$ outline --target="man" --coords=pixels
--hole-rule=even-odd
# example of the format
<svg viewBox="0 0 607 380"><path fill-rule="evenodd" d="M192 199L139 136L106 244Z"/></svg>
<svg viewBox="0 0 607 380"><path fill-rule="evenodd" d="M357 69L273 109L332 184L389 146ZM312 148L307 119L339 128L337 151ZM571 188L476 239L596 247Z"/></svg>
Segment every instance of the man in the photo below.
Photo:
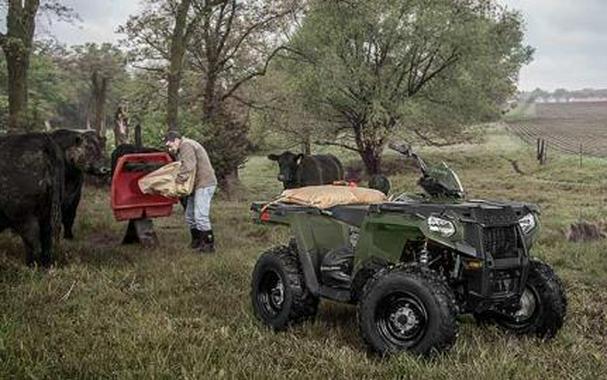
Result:
<svg viewBox="0 0 607 380"><path fill-rule="evenodd" d="M215 173L205 149L196 141L183 137L178 132L172 131L165 136L165 144L171 152L177 155L178 160L182 162L181 170L177 178L177 183L184 183L189 177L190 173L195 174L194 190L187 198L187 204L185 214L186 222L190 229L192 240L191 247L203 253L214 253L214 237L210 220L210 205L217 183Z"/></svg>

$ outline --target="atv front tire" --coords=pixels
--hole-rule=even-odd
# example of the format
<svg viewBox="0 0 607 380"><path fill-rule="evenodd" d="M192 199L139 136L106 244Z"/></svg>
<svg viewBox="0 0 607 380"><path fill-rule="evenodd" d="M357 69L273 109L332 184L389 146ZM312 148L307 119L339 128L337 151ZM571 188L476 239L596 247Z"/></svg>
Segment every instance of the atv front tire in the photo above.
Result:
<svg viewBox="0 0 607 380"><path fill-rule="evenodd" d="M290 246L279 246L269 250L261 255L256 264L253 272L251 294L252 303L255 316L265 324L275 330L283 330L292 325L314 318L318 307L318 298L311 294L306 287L304 278L296 251Z"/></svg>
<svg viewBox="0 0 607 380"><path fill-rule="evenodd" d="M543 339L550 339L554 337L562 326L566 315L567 301L562 282L549 265L533 259L530 264L530 268L525 290L521 298L521 306L518 311L511 313L488 312L475 316L480 322L493 321L506 330L521 335L534 335Z"/></svg>
<svg viewBox="0 0 607 380"><path fill-rule="evenodd" d="M365 286L358 307L358 319L360 332L365 342L371 350L382 355L405 351L424 356L448 350L455 342L457 334L456 309L455 298L446 281L438 274L432 270L415 265L407 265L379 271Z"/></svg>

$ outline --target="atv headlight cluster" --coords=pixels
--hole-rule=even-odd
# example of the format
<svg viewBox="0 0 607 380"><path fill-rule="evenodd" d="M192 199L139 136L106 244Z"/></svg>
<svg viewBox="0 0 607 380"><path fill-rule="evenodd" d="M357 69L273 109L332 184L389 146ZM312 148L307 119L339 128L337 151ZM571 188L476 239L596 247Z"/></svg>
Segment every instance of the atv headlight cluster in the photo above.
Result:
<svg viewBox="0 0 607 380"><path fill-rule="evenodd" d="M530 213L521 218L518 222L520 227L524 234L527 234L533 230L536 226L536 221L534 215Z"/></svg>
<svg viewBox="0 0 607 380"><path fill-rule="evenodd" d="M445 237L449 237L455 234L456 231L455 226L451 221L438 217L434 216L430 216L427 220L427 224L430 231L438 233Z"/></svg>

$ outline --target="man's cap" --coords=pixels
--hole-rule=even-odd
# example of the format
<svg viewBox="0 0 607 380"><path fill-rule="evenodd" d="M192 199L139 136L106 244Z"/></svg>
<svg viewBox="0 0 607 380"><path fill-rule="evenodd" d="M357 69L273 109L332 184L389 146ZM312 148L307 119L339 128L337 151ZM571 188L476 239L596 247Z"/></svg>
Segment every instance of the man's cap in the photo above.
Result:
<svg viewBox="0 0 607 380"><path fill-rule="evenodd" d="M176 131L169 131L165 136L164 141L165 143L174 141L176 139L181 139L182 137L180 133Z"/></svg>

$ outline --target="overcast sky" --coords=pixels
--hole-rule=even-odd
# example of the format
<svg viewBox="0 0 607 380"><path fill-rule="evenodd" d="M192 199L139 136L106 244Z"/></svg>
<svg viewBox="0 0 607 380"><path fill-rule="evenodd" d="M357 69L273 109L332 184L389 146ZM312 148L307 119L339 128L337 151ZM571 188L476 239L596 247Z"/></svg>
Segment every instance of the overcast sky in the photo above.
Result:
<svg viewBox="0 0 607 380"><path fill-rule="evenodd" d="M536 48L535 60L521 72L520 89L529 90L540 87L550 91L562 86L569 89L594 88L607 88L607 0L500 0L509 6L522 11L527 22L527 43ZM57 23L44 27L45 32L49 32L68 45L89 42L117 41L121 36L115 34L116 27L124 22L129 14L136 13L140 6L140 0L65 0L65 4L73 7L80 15L82 22L75 25Z"/></svg>

